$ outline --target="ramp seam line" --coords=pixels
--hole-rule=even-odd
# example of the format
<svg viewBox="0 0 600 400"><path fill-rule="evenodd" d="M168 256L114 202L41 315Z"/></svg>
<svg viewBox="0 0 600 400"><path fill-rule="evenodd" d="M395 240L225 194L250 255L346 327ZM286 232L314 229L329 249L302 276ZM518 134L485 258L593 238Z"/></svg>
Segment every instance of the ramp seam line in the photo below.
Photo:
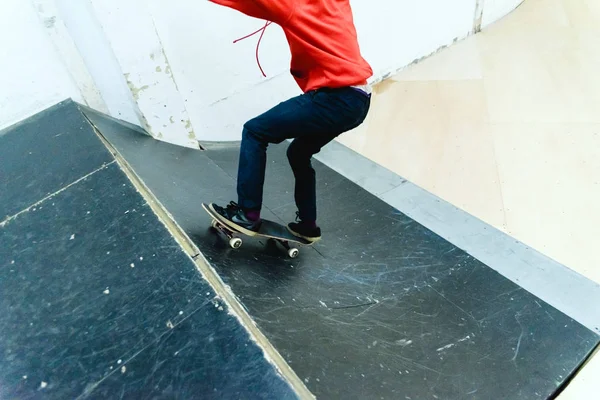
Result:
<svg viewBox="0 0 600 400"><path fill-rule="evenodd" d="M22 214L29 211L34 208L40 205L46 201L52 198L65 191L71 187L86 179L92 175L98 172L107 168L116 162L116 159L108 163L105 163L100 167L85 175L56 191L44 197L38 201L32 204L26 208L11 216L7 216L6 219L0 222L0 227L4 227L6 224L15 219Z"/></svg>

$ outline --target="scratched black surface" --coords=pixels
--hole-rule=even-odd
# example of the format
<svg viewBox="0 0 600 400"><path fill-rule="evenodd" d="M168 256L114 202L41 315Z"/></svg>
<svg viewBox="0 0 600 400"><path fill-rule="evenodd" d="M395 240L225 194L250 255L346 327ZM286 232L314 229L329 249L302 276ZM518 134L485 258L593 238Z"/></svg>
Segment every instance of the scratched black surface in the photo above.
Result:
<svg viewBox="0 0 600 400"><path fill-rule="evenodd" d="M224 202L234 199L237 147L209 146L206 152L192 152L156 142L96 116L95 121L185 229L247 308L262 330L313 392L322 398L401 398L480 399L549 398L599 342L596 335L417 223L318 162L313 162L318 174L320 222L324 230L324 239L312 248L304 248L299 259L289 261L284 252L261 241L247 240L241 250L230 250L224 241L208 230L210 220L200 207L200 202ZM292 175L286 164L284 144L270 148L265 196L270 207L264 213L267 218L288 221L294 216Z"/></svg>
<svg viewBox="0 0 600 400"><path fill-rule="evenodd" d="M216 398L296 398L290 388L277 374L237 320L201 277L191 260L183 251L115 163L111 163L0 226L0 383L0 399L133 398ZM62 109L45 115L45 125L69 123ZM57 155L66 164L73 158ZM62 151L67 154L72 148L66 144ZM88 123L87 134L93 135Z"/></svg>
<svg viewBox="0 0 600 400"><path fill-rule="evenodd" d="M111 155L97 138L89 134L89 124L79 110L69 101L65 101L0 133L0 218L12 215L39 200L113 160ZM61 115L62 121L56 121L57 112ZM67 147L70 151L66 152Z"/></svg>

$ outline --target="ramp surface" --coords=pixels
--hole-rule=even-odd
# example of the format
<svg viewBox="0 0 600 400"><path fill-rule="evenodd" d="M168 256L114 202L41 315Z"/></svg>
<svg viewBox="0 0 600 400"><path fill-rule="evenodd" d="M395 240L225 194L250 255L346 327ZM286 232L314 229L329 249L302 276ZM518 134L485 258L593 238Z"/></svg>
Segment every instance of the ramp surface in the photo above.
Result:
<svg viewBox="0 0 600 400"><path fill-rule="evenodd" d="M0 193L3 212L11 214L0 226L0 399L141 398L223 399L234 398L295 399L296 395L279 375L241 325L198 272L191 258L185 253L120 168L87 121L72 102L66 102L0 134Z"/></svg>
<svg viewBox="0 0 600 400"><path fill-rule="evenodd" d="M154 140L93 112L86 112L97 128L116 147L185 230L237 295L266 335L315 395L324 398L407 398L480 399L549 398L565 383L598 343L598 336L453 245L320 163L314 162L318 177L319 220L324 229L324 240L304 250L299 259L289 260L281 250L262 240L247 240L242 250L231 250L225 241L209 230L210 219L200 208L201 201L223 203L235 199L235 179L238 149L234 146L216 145L203 152L180 148ZM294 216L293 179L285 158L285 146L270 147L265 196L264 218L286 222Z"/></svg>

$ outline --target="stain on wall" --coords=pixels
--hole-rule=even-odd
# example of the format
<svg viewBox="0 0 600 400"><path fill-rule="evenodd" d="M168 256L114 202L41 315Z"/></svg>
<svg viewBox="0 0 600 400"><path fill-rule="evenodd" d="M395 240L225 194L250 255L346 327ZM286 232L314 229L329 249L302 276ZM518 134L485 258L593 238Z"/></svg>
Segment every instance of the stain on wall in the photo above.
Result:
<svg viewBox="0 0 600 400"><path fill-rule="evenodd" d="M56 16L50 16L52 17L45 18L44 21L44 26L49 29L53 28L55 26L56 22Z"/></svg>
<svg viewBox="0 0 600 400"><path fill-rule="evenodd" d="M129 79L130 75L129 73L125 73L124 76L126 80L128 86L136 102L138 101L140 97L140 93L146 90L151 86L148 85L144 85L140 87L139 88L135 86L133 82Z"/></svg>
<svg viewBox="0 0 600 400"><path fill-rule="evenodd" d="M476 2L475 8L475 12L473 28L473 33L477 33L481 31L483 15L484 6L485 0L475 0Z"/></svg>

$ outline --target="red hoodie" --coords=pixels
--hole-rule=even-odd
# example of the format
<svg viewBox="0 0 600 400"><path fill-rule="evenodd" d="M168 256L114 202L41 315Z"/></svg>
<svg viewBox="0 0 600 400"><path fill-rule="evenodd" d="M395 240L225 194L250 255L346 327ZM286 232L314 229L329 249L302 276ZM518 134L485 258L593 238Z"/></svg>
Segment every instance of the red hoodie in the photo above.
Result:
<svg viewBox="0 0 600 400"><path fill-rule="evenodd" d="M304 93L305 92L323 87L333 88L346 86L365 85L373 73L371 66L361 56L349 0L208 0L215 3L235 9L247 15L276 23L282 27L288 41L292 55L290 72Z"/></svg>

